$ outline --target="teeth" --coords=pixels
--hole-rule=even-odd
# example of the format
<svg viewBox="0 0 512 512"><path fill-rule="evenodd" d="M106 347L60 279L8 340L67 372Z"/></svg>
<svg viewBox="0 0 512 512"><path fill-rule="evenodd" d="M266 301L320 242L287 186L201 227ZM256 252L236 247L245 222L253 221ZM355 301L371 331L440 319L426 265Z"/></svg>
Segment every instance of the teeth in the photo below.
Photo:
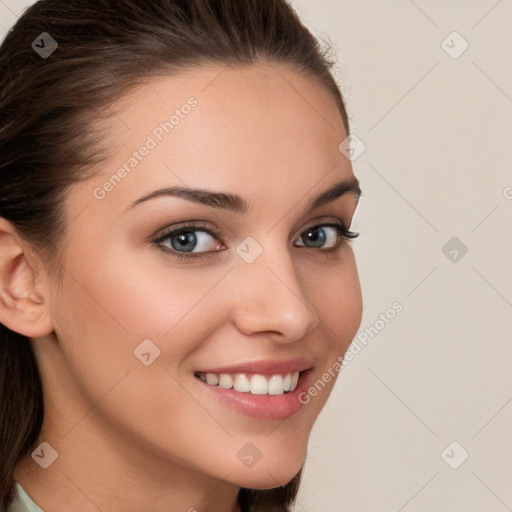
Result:
<svg viewBox="0 0 512 512"><path fill-rule="evenodd" d="M284 393L283 378L281 375L274 375L269 379L268 384L268 394L271 395L279 395Z"/></svg>
<svg viewBox="0 0 512 512"><path fill-rule="evenodd" d="M206 376L206 382L211 385L218 385L219 383L219 379L217 375L211 373L207 373Z"/></svg>
<svg viewBox="0 0 512 512"><path fill-rule="evenodd" d="M260 395L266 394L271 395L281 395L296 389L299 378L299 371L283 374L278 374L274 375L269 378L259 374L254 374L250 376L242 373L232 375L228 374L198 373L197 376L208 384L226 389L234 388L235 391Z"/></svg>
<svg viewBox="0 0 512 512"><path fill-rule="evenodd" d="M251 385L250 381L246 375L242 374L237 374L235 377L233 387L235 391L242 392L250 392L251 390Z"/></svg>
<svg viewBox="0 0 512 512"><path fill-rule="evenodd" d="M286 374L286 375L283 380L283 387L284 391L290 391L291 385L291 374Z"/></svg>
<svg viewBox="0 0 512 512"><path fill-rule="evenodd" d="M293 390L296 388L298 381L299 376L298 372L294 372L291 377L290 389Z"/></svg>
<svg viewBox="0 0 512 512"><path fill-rule="evenodd" d="M251 393L260 395L267 394L268 388L268 382L265 377L261 375L256 374L252 376L250 385L251 387Z"/></svg>
<svg viewBox="0 0 512 512"><path fill-rule="evenodd" d="M228 374L220 374L219 381L219 386L226 389L229 389L233 387L233 381L232 377Z"/></svg>

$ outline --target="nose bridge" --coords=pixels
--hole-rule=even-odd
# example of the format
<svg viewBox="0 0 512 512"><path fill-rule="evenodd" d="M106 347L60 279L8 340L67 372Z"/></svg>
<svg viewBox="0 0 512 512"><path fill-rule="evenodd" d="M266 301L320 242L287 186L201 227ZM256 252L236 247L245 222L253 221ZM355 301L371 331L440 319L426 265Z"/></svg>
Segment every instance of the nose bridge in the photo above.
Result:
<svg viewBox="0 0 512 512"><path fill-rule="evenodd" d="M276 237L268 236L262 245L249 237L236 248L240 258L235 267L233 277L237 281L233 296L235 311L235 320L239 329L247 335L255 332L270 331L279 333L279 339L283 341L293 341L306 335L318 323L318 315L306 295L291 256L285 245L277 242Z"/></svg>

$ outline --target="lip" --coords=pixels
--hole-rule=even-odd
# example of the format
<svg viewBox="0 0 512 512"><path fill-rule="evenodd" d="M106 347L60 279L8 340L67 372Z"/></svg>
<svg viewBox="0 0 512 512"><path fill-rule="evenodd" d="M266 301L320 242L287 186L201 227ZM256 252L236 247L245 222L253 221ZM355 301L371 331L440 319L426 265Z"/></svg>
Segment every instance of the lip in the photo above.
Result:
<svg viewBox="0 0 512 512"><path fill-rule="evenodd" d="M299 400L299 396L309 388L312 376L312 371L309 366L308 369L302 370L299 375L299 379L295 390L281 395L254 395L248 392L246 393L210 385L194 376L194 380L199 387L200 392L206 394L209 400L212 397L234 410L247 416L261 420L283 420L299 412L305 404ZM244 373L239 369L243 366L237 366L228 368L233 373ZM228 373L227 368L223 368L223 373ZM279 366L272 365L272 371ZM289 370L281 370L275 373L278 373ZM210 373L217 373L219 369ZM282 365L278 368L285 368Z"/></svg>
<svg viewBox="0 0 512 512"><path fill-rule="evenodd" d="M310 369L314 366L314 362L306 358L296 358L284 360L263 360L249 361L230 366L211 368L203 368L197 369L195 373L201 372L205 373L224 374L249 373L260 374L266 376L271 376L277 374L299 371L300 372Z"/></svg>

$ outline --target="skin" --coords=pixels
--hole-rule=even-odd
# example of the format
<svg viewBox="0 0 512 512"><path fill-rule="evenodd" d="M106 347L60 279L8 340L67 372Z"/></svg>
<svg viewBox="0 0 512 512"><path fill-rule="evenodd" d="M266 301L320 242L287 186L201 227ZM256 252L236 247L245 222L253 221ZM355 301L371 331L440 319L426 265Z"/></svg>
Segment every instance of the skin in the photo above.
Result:
<svg viewBox="0 0 512 512"><path fill-rule="evenodd" d="M341 180L353 177L351 162L337 149L346 134L333 98L320 85L290 69L259 64L235 70L209 65L172 77L153 78L111 106L115 114L104 138L115 151L95 178L71 186L64 209L69 226L65 243L64 278L59 289L51 281L45 267L7 221L0 219L2 294L0 320L11 329L29 336L41 370L44 395L45 418L39 442L46 441L58 452L58 458L44 470L29 456L18 463L14 476L44 510L121 511L234 511L238 487L269 488L288 483L303 465L310 431L333 387L334 378L297 413L283 421L266 421L245 416L199 392L194 372L197 368L221 366L252 360L309 357L314 361L313 383L347 350L360 325L363 301L351 242L346 242L330 257L319 248L298 246L306 229L337 219L349 228L358 198L349 193L309 213L304 209L309 199ZM201 250L213 251L219 242L227 249L211 253L201 261L177 259L150 241L171 225L198 219L221 231L221 240L207 236ZM251 212L242 214L212 208L175 197L152 199L122 213L132 202L151 191L171 185L186 185L239 194L250 204ZM146 140L148 134L192 95L199 104L101 201L92 195ZM263 253L249 265L234 250L249 235L263 247ZM146 367L134 355L135 348L147 337L159 348L161 355ZM251 469L240 462L236 452L250 440L263 456Z"/></svg>

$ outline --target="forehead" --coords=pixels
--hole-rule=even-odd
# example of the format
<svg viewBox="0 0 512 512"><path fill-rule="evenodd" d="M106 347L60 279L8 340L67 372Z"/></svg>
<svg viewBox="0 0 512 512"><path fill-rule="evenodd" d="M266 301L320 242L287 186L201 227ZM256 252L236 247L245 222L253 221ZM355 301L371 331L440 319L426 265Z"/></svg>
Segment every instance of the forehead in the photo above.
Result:
<svg viewBox="0 0 512 512"><path fill-rule="evenodd" d="M157 77L133 90L111 107L112 114L104 139L113 154L88 189L111 182L105 202L118 211L154 187L173 185L200 186L242 194L247 197L252 193L255 201L264 201L271 189L276 200L282 195L279 191L285 191L288 198L303 196L314 185L323 180L323 188L334 182L353 175L350 163L337 148L346 135L335 101L324 87L289 68L260 64L237 68L222 66L203 66L172 76Z"/></svg>

